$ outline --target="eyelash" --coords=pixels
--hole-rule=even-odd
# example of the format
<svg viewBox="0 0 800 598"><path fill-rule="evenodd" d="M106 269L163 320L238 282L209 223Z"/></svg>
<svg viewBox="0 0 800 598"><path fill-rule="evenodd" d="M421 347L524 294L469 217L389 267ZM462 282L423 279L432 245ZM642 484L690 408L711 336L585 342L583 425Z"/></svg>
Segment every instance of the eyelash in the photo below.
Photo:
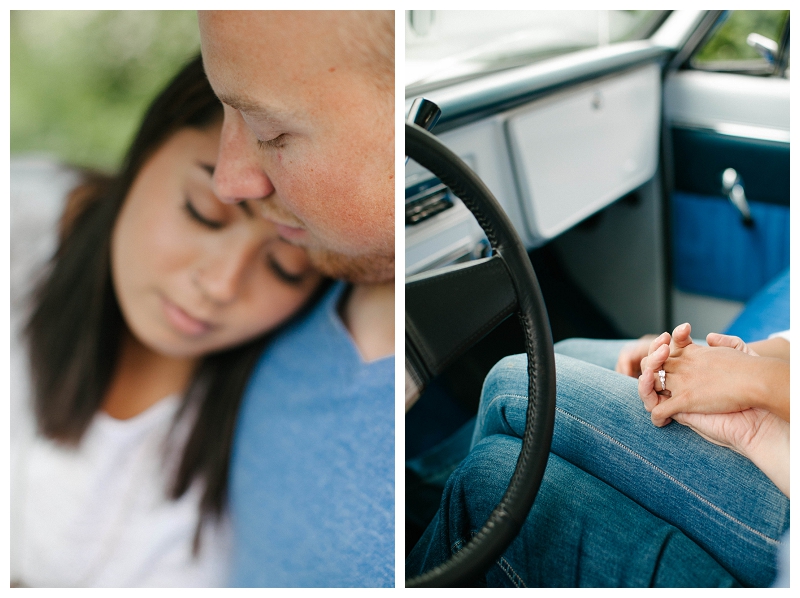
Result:
<svg viewBox="0 0 800 598"><path fill-rule="evenodd" d="M269 149L267 148L275 149L283 147L285 145L287 134L281 134L269 140L257 140L258 148L265 149Z"/></svg>
<svg viewBox="0 0 800 598"><path fill-rule="evenodd" d="M188 197L186 197L184 207L188 213L191 219L208 228L215 230L221 229L224 225L224 223L208 219L198 212Z"/></svg>
<svg viewBox="0 0 800 598"><path fill-rule="evenodd" d="M292 274L288 272L270 255L267 261L268 267L285 283L295 286L299 286L306 277L302 274ZM215 230L221 229L225 223L210 220L201 215L193 205L187 196L184 206L190 217L195 221L206 227Z"/></svg>
<svg viewBox="0 0 800 598"><path fill-rule="evenodd" d="M286 272L280 264L271 256L268 259L268 264L270 268L282 281L295 286L299 286L304 280L305 276L301 274L296 275Z"/></svg>

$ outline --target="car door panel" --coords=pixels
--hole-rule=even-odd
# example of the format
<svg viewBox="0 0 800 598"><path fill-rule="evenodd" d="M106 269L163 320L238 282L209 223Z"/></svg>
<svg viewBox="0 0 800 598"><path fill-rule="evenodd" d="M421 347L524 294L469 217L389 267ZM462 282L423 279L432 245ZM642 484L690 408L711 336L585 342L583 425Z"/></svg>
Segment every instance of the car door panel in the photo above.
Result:
<svg viewBox="0 0 800 598"><path fill-rule="evenodd" d="M669 75L665 83L665 111L670 128L674 185L671 197L671 233L673 286L679 291L744 302L789 266L789 84L788 80L711 72L682 71ZM753 225L748 227L723 190L722 173L732 167L738 174L753 217Z"/></svg>

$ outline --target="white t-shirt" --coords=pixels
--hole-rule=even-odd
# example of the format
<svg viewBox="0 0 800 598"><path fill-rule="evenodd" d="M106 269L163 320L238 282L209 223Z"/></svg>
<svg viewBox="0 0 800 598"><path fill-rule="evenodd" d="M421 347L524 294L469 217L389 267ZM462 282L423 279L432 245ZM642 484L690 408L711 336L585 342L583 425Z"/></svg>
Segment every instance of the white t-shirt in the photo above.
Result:
<svg viewBox="0 0 800 598"><path fill-rule="evenodd" d="M64 587L219 586L227 579L228 525L206 526L197 558L192 555L192 542L198 520L202 486L196 483L178 500L168 499L166 490L172 478L172 467L165 462L165 446L179 402L178 396L169 396L132 419L117 420L102 412L96 415L77 448L69 448L35 435L22 450L21 467L11 488L18 518L11 549L15 556L12 578L27 586L46 587Z"/></svg>
<svg viewBox="0 0 800 598"><path fill-rule="evenodd" d="M28 311L24 301L33 275L54 248L54 227L62 208L64 195L75 182L74 176L51 163L40 161L12 161L11 176L12 241L11 448L11 582L29 586L146 586L179 587L220 586L228 580L230 545L229 521L205 525L197 558L191 554L203 485L195 483L177 502L166 496L188 427L180 426L167 441L180 400L177 396L167 397L134 418L119 421L102 412L95 416L77 448L69 448L37 435L31 407L26 352L19 333Z"/></svg>
<svg viewBox="0 0 800 598"><path fill-rule="evenodd" d="M778 337L785 339L788 342L790 342L790 330L784 330L786 331L782 331L771 334L768 338L770 339Z"/></svg>

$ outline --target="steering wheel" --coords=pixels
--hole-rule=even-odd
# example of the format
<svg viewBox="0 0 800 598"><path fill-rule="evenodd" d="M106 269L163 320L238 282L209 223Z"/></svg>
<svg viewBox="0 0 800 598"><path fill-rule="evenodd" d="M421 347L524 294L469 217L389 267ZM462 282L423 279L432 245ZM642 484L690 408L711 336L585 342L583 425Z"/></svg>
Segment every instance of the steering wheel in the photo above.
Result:
<svg viewBox="0 0 800 598"><path fill-rule="evenodd" d="M457 357L515 311L518 315L525 337L529 380L526 422L521 452L507 490L479 533L447 561L415 578L406 580L406 587L451 587L465 584L488 569L516 537L532 506L546 467L554 427L556 390L553 345L549 321L539 285L526 251L506 214L486 186L468 166L434 136L415 124L407 122L405 132L406 154L441 180L473 214L488 238L493 253L488 257L406 278L405 309L406 401L422 392L427 383Z"/></svg>

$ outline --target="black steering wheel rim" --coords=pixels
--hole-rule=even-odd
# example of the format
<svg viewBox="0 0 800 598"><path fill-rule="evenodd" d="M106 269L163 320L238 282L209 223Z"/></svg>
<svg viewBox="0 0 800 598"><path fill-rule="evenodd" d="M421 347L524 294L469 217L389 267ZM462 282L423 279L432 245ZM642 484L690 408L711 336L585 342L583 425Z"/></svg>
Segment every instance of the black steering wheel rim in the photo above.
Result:
<svg viewBox="0 0 800 598"><path fill-rule="evenodd" d="M526 250L505 213L486 186L468 166L434 136L413 123L406 123L406 155L431 172L455 194L473 214L486 234L493 251L493 257L502 263L513 286L518 316L524 332L528 365L528 405L521 452L507 491L477 535L447 561L415 578L406 580L406 587L449 587L463 585L489 568L511 543L518 533L529 512L539 488L548 459L555 416L555 363L552 338L548 317L540 289ZM409 370L409 355L414 355L414 378L426 381L432 374L425 366L425 345L406 308L406 366Z"/></svg>

